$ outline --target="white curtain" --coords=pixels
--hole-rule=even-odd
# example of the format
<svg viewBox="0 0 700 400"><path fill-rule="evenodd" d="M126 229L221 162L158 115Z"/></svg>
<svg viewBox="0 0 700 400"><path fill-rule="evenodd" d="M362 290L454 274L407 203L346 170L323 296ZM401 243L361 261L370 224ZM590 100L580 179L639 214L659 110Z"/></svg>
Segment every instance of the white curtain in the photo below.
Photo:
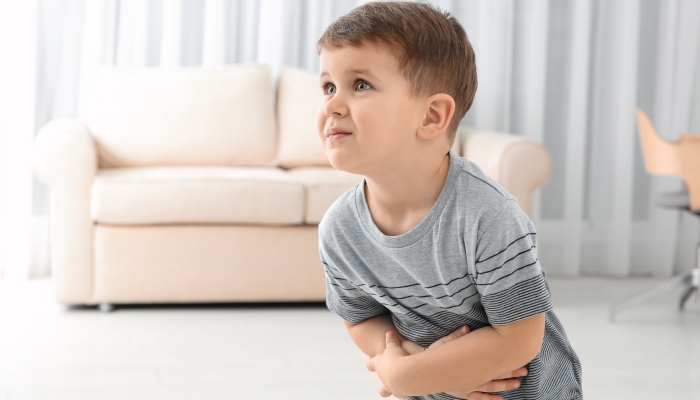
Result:
<svg viewBox="0 0 700 400"><path fill-rule="evenodd" d="M32 184L31 158L32 140L35 130L34 122L35 106L35 90L37 28L36 18L37 4L36 0L28 0L21 2L0 2L0 277L11 279L22 279L28 275L32 222L31 216Z"/></svg>
<svg viewBox="0 0 700 400"><path fill-rule="evenodd" d="M476 51L479 83L476 100L462 124L519 134L543 143L553 157L554 171L549 183L535 195L533 218L538 228L541 260L551 274L569 276L592 274L615 276L650 275L666 276L691 267L700 230L697 219L653 206L657 193L683 187L679 177L650 177L645 173L636 131L634 110L637 106L648 112L661 135L673 141L683 132L700 133L700 22L700 3L696 0L570 0L438 0L429 2L454 14L464 26ZM89 105L78 101L87 85L86 71L99 64L142 66L217 65L253 62L268 63L276 76L282 66L293 65L313 71L319 71L315 43L327 25L363 2L350 0L165 0L39 0L39 38L36 127L57 116L82 116ZM50 270L45 255L48 202L47 189L35 182L33 207L36 223L33 274L45 274Z"/></svg>

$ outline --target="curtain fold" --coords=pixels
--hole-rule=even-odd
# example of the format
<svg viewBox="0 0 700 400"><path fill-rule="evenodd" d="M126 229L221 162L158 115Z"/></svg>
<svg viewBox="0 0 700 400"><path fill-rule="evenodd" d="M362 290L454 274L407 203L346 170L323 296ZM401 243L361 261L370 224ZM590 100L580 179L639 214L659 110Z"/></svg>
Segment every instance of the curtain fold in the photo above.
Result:
<svg viewBox="0 0 700 400"><path fill-rule="evenodd" d="M226 27L227 17L225 0L206 0L205 4L204 29L204 36L202 45L203 49L203 55L202 66L220 66L226 64L226 48L225 44L226 38Z"/></svg>
<svg viewBox="0 0 700 400"><path fill-rule="evenodd" d="M512 67L510 117L506 130L513 133L518 134L541 143L544 141L546 85L547 73L549 0L526 0L515 2L513 26ZM537 191L533 196L532 203L531 219L535 225L539 225L541 218L541 191Z"/></svg>
<svg viewBox="0 0 700 400"><path fill-rule="evenodd" d="M441 0L428 2L454 14L464 26L476 52L479 86L473 107L461 123L484 129L508 131L543 143L552 156L554 166L551 180L533 199L533 220L537 226L540 258L550 274L563 276L596 275L618 276L649 275L667 276L693 265L693 246L700 230L695 220L653 205L656 194L683 187L679 177L651 177L645 172L636 130L635 108L640 107L650 115L661 136L673 141L683 132L700 133L700 22L700 2L693 0L631 0L619 3L600 0ZM319 72L316 42L327 25L364 1L344 0L146 0L68 0L60 3L39 0L39 52L37 128L56 116L75 116L83 121L90 117L90 71L100 64L172 67L186 65L218 66L235 63L267 63L275 78L283 66L290 65ZM48 192L35 182L34 215L40 221L48 221ZM47 256L32 270L39 275L49 270ZM47 248L45 239L37 248Z"/></svg>
<svg viewBox="0 0 700 400"><path fill-rule="evenodd" d="M567 276L577 276L581 271L583 217L585 166L588 105L589 68L591 24L591 0L576 0L571 7L571 32L569 50L564 61L569 71L565 85L566 89L566 107L561 114L567 116L560 129L567 141L556 154L562 172L557 174L566 184L560 196L566 200L563 204L561 218L568 232L562 239L561 250L567 256L561 258L561 274ZM567 157L560 157L564 153Z"/></svg>
<svg viewBox="0 0 700 400"><path fill-rule="evenodd" d="M29 274L30 263L36 260L29 257L32 253L41 256L38 248L45 237L41 231L41 222L33 219L31 153L34 128L34 116L36 112L37 38L37 25L38 5L36 0L29 0L17 4L6 2L0 2L0 48L5 56L0 65L0 146L0 278L13 279L22 279ZM33 235L39 239L33 243L29 240ZM18 36L25 40L17 40Z"/></svg>

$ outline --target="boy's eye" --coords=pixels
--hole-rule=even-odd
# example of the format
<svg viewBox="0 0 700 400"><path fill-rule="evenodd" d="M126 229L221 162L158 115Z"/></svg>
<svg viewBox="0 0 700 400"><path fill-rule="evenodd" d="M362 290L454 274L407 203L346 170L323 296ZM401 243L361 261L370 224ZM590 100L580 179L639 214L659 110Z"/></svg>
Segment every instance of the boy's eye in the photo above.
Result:
<svg viewBox="0 0 700 400"><path fill-rule="evenodd" d="M323 85L322 88L323 89L325 94L331 94L335 93L335 89L336 90L334 85L330 83L327 83Z"/></svg>
<svg viewBox="0 0 700 400"><path fill-rule="evenodd" d="M357 90L360 91L364 91L370 89L371 87L368 83L363 81L359 81L357 85Z"/></svg>

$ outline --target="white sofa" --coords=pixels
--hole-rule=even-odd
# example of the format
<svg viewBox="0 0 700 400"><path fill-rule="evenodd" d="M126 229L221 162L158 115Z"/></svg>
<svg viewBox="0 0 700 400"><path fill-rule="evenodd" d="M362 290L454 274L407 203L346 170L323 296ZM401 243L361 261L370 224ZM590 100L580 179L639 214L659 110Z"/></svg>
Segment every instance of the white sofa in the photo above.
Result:
<svg viewBox="0 0 700 400"><path fill-rule="evenodd" d="M338 196L360 181L361 177L330 168L315 130L315 115L321 96L316 74L292 68L282 70L278 84L276 105L269 69L263 65L237 65L218 68L143 68L103 67L95 73L89 114L82 120L56 119L43 126L35 139L35 174L51 188L51 258L58 302L70 304L256 301L315 301L324 299L324 274L318 258L317 225L326 210ZM527 212L532 192L548 180L551 165L548 154L541 145L510 134L462 130L454 150L478 163L487 173L516 195Z"/></svg>

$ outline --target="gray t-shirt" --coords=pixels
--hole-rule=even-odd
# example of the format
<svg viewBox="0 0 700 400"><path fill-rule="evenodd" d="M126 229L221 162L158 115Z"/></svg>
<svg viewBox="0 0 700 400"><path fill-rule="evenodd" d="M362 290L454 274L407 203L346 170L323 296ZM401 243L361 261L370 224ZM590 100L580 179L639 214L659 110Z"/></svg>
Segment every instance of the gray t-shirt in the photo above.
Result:
<svg viewBox="0 0 700 400"><path fill-rule="evenodd" d="M398 236L386 236L374 224L364 196L364 181L348 191L331 206L319 226L320 254L326 273L327 305L332 312L353 324L378 315L389 314L398 331L408 339L426 347L465 324L473 330L489 325L508 324L539 313L546 313L545 332L542 348L537 357L527 365L529 375L521 379L521 388L501 394L506 399L578 399L582 398L580 362L569 343L563 328L553 311L544 271L537 258L535 228L514 197L500 185L485 175L477 165L450 152L450 166L445 184L434 206L420 223L408 232ZM448 394L440 393L411 399L456 399Z"/></svg>

